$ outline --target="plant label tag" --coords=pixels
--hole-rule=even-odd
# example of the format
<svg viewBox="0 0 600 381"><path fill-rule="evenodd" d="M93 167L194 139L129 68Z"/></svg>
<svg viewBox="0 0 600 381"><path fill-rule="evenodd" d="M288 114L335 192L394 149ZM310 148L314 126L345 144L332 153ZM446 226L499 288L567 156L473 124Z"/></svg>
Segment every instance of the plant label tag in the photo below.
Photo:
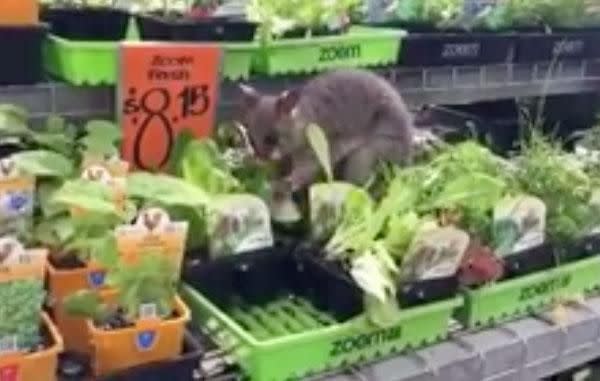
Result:
<svg viewBox="0 0 600 381"><path fill-rule="evenodd" d="M0 355L7 355L5 354L15 353L19 352L18 340L16 335L10 335L12 336L7 336L0 338Z"/></svg>
<svg viewBox="0 0 600 381"><path fill-rule="evenodd" d="M48 253L46 249L30 249L26 250L21 243L15 237L9 236L0 237L0 282L5 282L26 279L36 279L43 281L45 274L46 259Z"/></svg>
<svg viewBox="0 0 600 381"><path fill-rule="evenodd" d="M96 271L91 271L88 276L88 283L91 288L94 289L102 287L105 283L106 276L106 272L103 270L94 270Z"/></svg>
<svg viewBox="0 0 600 381"><path fill-rule="evenodd" d="M0 367L0 381L19 381L20 379L20 367L16 364L12 364L6 366Z"/></svg>
<svg viewBox="0 0 600 381"><path fill-rule="evenodd" d="M120 159L117 155L109 158L93 155L86 153L83 158L81 167L85 170L87 168L96 166L100 166L105 168L109 173L113 177L122 178L128 175L130 166L128 162Z"/></svg>
<svg viewBox="0 0 600 381"><path fill-rule="evenodd" d="M35 195L35 178L30 176L23 175L17 168L14 162L11 158L0 159L0 235L12 234L16 234L27 230L32 223Z"/></svg>
<svg viewBox="0 0 600 381"><path fill-rule="evenodd" d="M137 333L135 340L136 346L139 351L148 351L154 348L157 339L157 335L156 331L150 330L144 330Z"/></svg>
<svg viewBox="0 0 600 381"><path fill-rule="evenodd" d="M161 253L171 259L178 272L181 267L188 231L188 222L177 222L171 221L169 216L163 209L157 208L148 208L140 212L134 224L130 225L123 225L116 228L115 231L117 242L117 248L122 260L124 264L133 264L137 263L141 255L145 252L151 251Z"/></svg>
<svg viewBox="0 0 600 381"><path fill-rule="evenodd" d="M504 199L498 203L494 210L494 239L498 255L503 256L533 248L544 243L545 239L546 217L546 206L543 201L535 197L523 195Z"/></svg>
<svg viewBox="0 0 600 381"><path fill-rule="evenodd" d="M215 256L235 254L272 247L274 242L271 226L270 214L267 204L257 196L242 194L220 196L213 202L208 213L207 224L210 253Z"/></svg>
<svg viewBox="0 0 600 381"><path fill-rule="evenodd" d="M158 317L157 308L156 304L152 303L146 303L141 305L140 304L139 313L139 319L155 319Z"/></svg>
<svg viewBox="0 0 600 381"><path fill-rule="evenodd" d="M448 277L456 274L466 252L470 242L469 235L463 231L451 226L439 228L429 228L423 229L416 234L406 256L401 268L402 274L402 279L409 281L424 280Z"/></svg>
<svg viewBox="0 0 600 381"><path fill-rule="evenodd" d="M326 240L333 234L341 216L343 206L349 193L358 188L352 184L340 182L328 183L316 184L310 187L309 192L310 223L312 237L317 240Z"/></svg>

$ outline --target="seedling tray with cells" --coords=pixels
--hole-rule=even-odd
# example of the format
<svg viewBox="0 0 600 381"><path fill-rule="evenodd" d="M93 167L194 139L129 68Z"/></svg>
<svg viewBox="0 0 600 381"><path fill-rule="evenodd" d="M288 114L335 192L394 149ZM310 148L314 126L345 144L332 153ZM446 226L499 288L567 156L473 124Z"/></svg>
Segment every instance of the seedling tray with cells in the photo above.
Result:
<svg viewBox="0 0 600 381"><path fill-rule="evenodd" d="M206 329L225 351L230 351L246 373L254 380L271 381L303 377L342 366L371 360L409 348L433 342L446 336L451 312L462 303L457 298L399 311L390 325L374 326L363 313L362 292L347 276L296 254L292 255L269 249L220 258L208 263L185 266L182 295L192 311L194 324ZM257 279L261 277L268 279L269 287L261 287L258 293L247 279Z"/></svg>

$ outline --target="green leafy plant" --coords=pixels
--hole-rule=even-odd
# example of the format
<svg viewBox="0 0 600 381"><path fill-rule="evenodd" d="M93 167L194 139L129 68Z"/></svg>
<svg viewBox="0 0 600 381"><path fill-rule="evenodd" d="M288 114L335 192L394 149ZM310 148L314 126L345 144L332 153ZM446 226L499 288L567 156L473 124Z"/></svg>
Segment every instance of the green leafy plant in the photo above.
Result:
<svg viewBox="0 0 600 381"><path fill-rule="evenodd" d="M450 26L463 15L464 0L395 0L387 10L388 16L392 19L401 21L407 23L425 24L440 27Z"/></svg>
<svg viewBox="0 0 600 381"><path fill-rule="evenodd" d="M335 0L329 1L295 0L286 1L274 0L251 0L248 5L247 12L250 20L260 23L258 34L261 41L265 43L275 37L279 37L286 32L296 29L305 29L308 37L313 31L325 28L347 28L346 19L352 10L361 4L361 0Z"/></svg>
<svg viewBox="0 0 600 381"><path fill-rule="evenodd" d="M26 351L30 350L41 343L40 327L42 306L45 296L44 286L42 280L31 279L26 280L19 280L0 283L0 302L3 306L0 309L0 340L5 339L12 336L16 338L17 349Z"/></svg>
<svg viewBox="0 0 600 381"><path fill-rule="evenodd" d="M124 264L111 268L107 282L117 290L117 304L105 303L96 292L88 290L82 290L71 295L65 299L65 309L70 315L92 319L98 323L104 323L107 319L121 313L127 322L132 323L140 318L140 312L145 315L149 312L143 309L147 306L160 318L168 318L173 313L173 302L176 295L176 271L171 261L165 256L160 253L149 252L142 255L136 264Z"/></svg>

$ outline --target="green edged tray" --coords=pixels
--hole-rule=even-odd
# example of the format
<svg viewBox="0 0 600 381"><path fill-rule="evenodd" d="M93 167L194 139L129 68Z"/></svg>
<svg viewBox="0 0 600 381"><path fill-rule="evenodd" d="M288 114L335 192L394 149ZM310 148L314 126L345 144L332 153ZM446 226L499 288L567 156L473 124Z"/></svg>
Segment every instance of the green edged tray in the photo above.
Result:
<svg viewBox="0 0 600 381"><path fill-rule="evenodd" d="M258 48L258 43L226 43L222 45L223 50L222 69L222 77L225 79L234 81L239 80L247 80L250 75L252 60Z"/></svg>
<svg viewBox="0 0 600 381"><path fill-rule="evenodd" d="M464 304L457 314L458 320L469 328L488 326L500 322L520 317L544 308L560 297L566 297L580 293L588 292L600 287L600 257L596 256L540 272L510 280L504 281L475 290L468 290L464 292Z"/></svg>
<svg viewBox="0 0 600 381"><path fill-rule="evenodd" d="M454 310L462 304L462 298L458 298L400 311L396 323L384 328L373 326L362 315L343 323L339 323L325 313L321 312L302 299L290 298L277 300L263 307L238 307L226 313L189 286L184 285L182 289L183 298L192 311L194 323L208 330L212 337L226 350L230 351L253 381L280 381L300 378L347 365L370 361L389 354L424 345L446 338L451 316Z"/></svg>
<svg viewBox="0 0 600 381"><path fill-rule="evenodd" d="M347 34L331 36L310 38L275 40L268 45L258 50L253 62L253 69L256 73L271 75L301 74L322 71L329 69L347 67L366 67L392 65L397 63L401 45L401 38L406 35L404 31L378 28L354 27Z"/></svg>
<svg viewBox="0 0 600 381"><path fill-rule="evenodd" d="M97 85L113 85L117 82L118 43L110 41L105 42L89 41L74 41L61 38L53 35L49 35L44 44L43 50L45 70L50 74L77 86L86 85L96 86Z"/></svg>
<svg viewBox="0 0 600 381"><path fill-rule="evenodd" d="M113 85L117 82L119 42L73 41L50 35L44 45L44 60L45 70L52 75L62 79L74 85ZM251 43L240 44L226 43L222 45L223 50L222 77L231 80L247 79L249 77L252 58L257 48L257 44Z"/></svg>

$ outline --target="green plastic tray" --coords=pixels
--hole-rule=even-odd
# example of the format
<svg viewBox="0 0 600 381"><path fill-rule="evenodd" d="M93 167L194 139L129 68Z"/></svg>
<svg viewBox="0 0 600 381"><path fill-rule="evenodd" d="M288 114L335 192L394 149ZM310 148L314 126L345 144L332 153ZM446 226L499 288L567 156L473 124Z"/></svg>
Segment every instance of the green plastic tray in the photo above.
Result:
<svg viewBox="0 0 600 381"><path fill-rule="evenodd" d="M117 77L118 47L118 43L114 42L78 41L67 40L50 34L46 40L44 47L44 60L45 70L49 73L70 83L77 86L86 85L112 85L116 83Z"/></svg>
<svg viewBox="0 0 600 381"><path fill-rule="evenodd" d="M464 292L464 304L458 312L457 317L463 324L470 328L486 326L526 315L544 308L560 297L567 297L575 294L587 292L600 287L600 257L594 257L563 265L556 268L510 280L504 281L475 290L468 290Z"/></svg>
<svg viewBox="0 0 600 381"><path fill-rule="evenodd" d="M47 72L74 85L113 85L117 82L118 70L118 54L119 42L73 41L51 35L46 41L44 47L44 64ZM257 44L251 43L239 44L227 43L222 45L223 49L222 77L231 80L247 79L249 77L252 58L257 48Z"/></svg>
<svg viewBox="0 0 600 381"><path fill-rule="evenodd" d="M253 381L278 381L297 379L343 366L372 360L389 354L435 342L446 337L452 312L462 304L462 299L458 298L400 311L396 323L384 328L374 327L362 315L340 324L302 299L290 298L275 301L264 307L243 306L227 312L221 310L198 292L188 286L183 286L182 295L192 312L194 323L207 329L218 343L226 350L230 350Z"/></svg>
<svg viewBox="0 0 600 381"><path fill-rule="evenodd" d="M353 27L349 33L342 35L310 38L277 40L258 50L253 62L253 68L257 73L271 75L301 74L322 71L333 68L352 67L363 67L393 65L397 62L401 44L401 39L405 35L405 31L363 27Z"/></svg>

